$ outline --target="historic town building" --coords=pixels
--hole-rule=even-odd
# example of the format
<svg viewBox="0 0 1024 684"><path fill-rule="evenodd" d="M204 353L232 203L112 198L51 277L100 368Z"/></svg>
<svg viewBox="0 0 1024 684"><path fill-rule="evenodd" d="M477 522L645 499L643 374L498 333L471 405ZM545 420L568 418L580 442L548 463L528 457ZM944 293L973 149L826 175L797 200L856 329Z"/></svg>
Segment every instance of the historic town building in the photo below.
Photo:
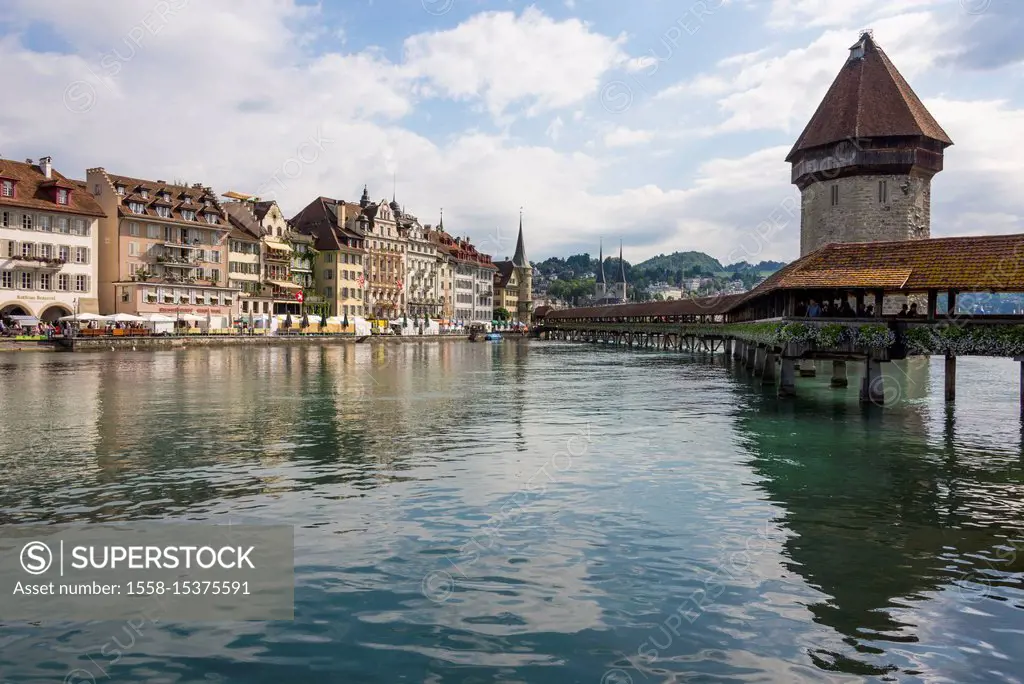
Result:
<svg viewBox="0 0 1024 684"><path fill-rule="evenodd" d="M521 214L515 255L512 259L494 263L497 270L494 275L494 305L496 310L502 308L509 312L515 321L530 324L533 305L533 295L532 291L533 269L526 257Z"/></svg>
<svg viewBox="0 0 1024 684"><path fill-rule="evenodd" d="M99 223L105 213L92 195L79 184L66 178L53 168L51 157L42 157L36 165L29 160L23 163L0 159L0 316L31 316L48 322L70 313L99 313L97 266Z"/></svg>
<svg viewBox="0 0 1024 684"><path fill-rule="evenodd" d="M606 276L604 271L603 242L599 246L599 262L595 279L594 304L614 304L626 302L628 291L621 241L616 281L610 285L606 281Z"/></svg>
<svg viewBox="0 0 1024 684"><path fill-rule="evenodd" d="M111 174L99 167L87 170L86 184L106 216L99 220L99 307L102 314L127 313L141 315L156 313L171 315L193 314L205 317L210 328L228 328L237 312L237 291L228 285L228 236L231 226L213 190L198 183L190 186L158 180L152 181Z"/></svg>
<svg viewBox="0 0 1024 684"><path fill-rule="evenodd" d="M930 237L930 192L932 176L942 170L944 149L953 143L869 33L865 31L850 49L849 57L785 160L792 164L792 181L801 191L801 257L828 243L919 239Z"/></svg>
<svg viewBox="0 0 1024 684"><path fill-rule="evenodd" d="M368 191L365 185L360 202L362 212L356 220L356 231L365 235L365 245L367 252L364 268L366 287L364 291L364 303L369 314L376 318L392 320L406 313L406 253L408 242L404 226L399 223L400 209L395 201L393 207L383 199L376 203L370 201Z"/></svg>
<svg viewBox="0 0 1024 684"><path fill-rule="evenodd" d="M406 287L406 298L409 316L420 319L425 316L435 319L441 318L443 307L441 281L442 266L445 258L439 256L438 245L429 238L429 226L423 226L416 217L402 212L402 220L408 238L406 268L408 279Z"/></svg>
<svg viewBox="0 0 1024 684"><path fill-rule="evenodd" d="M364 266L367 252L365 248L365 233L359 232L358 219L362 214L362 207L357 203L319 197L308 205L291 219L291 225L296 232L310 236L316 253L314 272L314 289L323 299L328 315L344 317L367 315L364 300L366 285Z"/></svg>

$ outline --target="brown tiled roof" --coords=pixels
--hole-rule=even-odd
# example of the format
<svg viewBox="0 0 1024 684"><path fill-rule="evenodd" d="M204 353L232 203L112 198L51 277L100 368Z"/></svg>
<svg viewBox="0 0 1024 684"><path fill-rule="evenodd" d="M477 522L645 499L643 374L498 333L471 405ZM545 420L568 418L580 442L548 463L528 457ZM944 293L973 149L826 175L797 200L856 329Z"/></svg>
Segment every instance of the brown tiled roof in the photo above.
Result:
<svg viewBox="0 0 1024 684"><path fill-rule="evenodd" d="M667 301L657 301L574 308L550 311L546 317L549 321L566 318L610 318L626 316L654 316L701 315L721 314L727 312L746 296L742 294L716 296Z"/></svg>
<svg viewBox="0 0 1024 684"><path fill-rule="evenodd" d="M341 238L348 239L352 238L361 239L365 237L358 231L345 228L338 225L340 211L342 222L350 212L350 207L359 208L358 204L345 202L322 196L317 198L304 208L289 221L293 231L313 237L314 248L320 251L334 251L342 248ZM359 249L347 245L346 249Z"/></svg>
<svg viewBox="0 0 1024 684"><path fill-rule="evenodd" d="M494 265L497 270L494 277L494 286L498 288L506 288L512 275L515 266L513 262L509 260L505 261L495 262Z"/></svg>
<svg viewBox="0 0 1024 684"><path fill-rule="evenodd" d="M204 220L198 220L201 213L215 213L224 218L221 205L214 194L203 187L190 187L158 181L152 181L107 173L104 169L103 172L114 186L123 185L126 191L125 197L119 196L119 215L125 218L140 217L148 217L164 221L169 220L192 226L211 226ZM166 207L167 202L160 200L158 193L167 190L171 195L171 217L162 217L157 214L156 207L158 203ZM137 214L128 208L128 202L141 202L146 206L143 214ZM197 220L188 220L182 217L183 210L196 212ZM149 198L143 198L140 192L144 189L149 192ZM210 200L212 204L211 209L205 209L205 200ZM191 204L184 204L184 197L192 198Z"/></svg>
<svg viewBox="0 0 1024 684"><path fill-rule="evenodd" d="M227 202L223 204L223 208L228 217L229 222L232 227L241 230L249 239L259 239L265 233L255 216L245 202Z"/></svg>
<svg viewBox="0 0 1024 684"><path fill-rule="evenodd" d="M15 197L0 197L0 206L9 207L17 207L65 213L102 217L106 215L93 195L55 170L51 168L51 180L47 180L40 168L36 165L0 159L0 178L15 181ZM57 204L54 194L53 186L70 190L67 205Z"/></svg>
<svg viewBox="0 0 1024 684"><path fill-rule="evenodd" d="M952 141L932 116L881 48L876 45L870 35L864 34L858 44L863 43L864 54L862 58L849 57L787 157L789 162L798 151L851 139L896 136L923 136L951 146Z"/></svg>
<svg viewBox="0 0 1024 684"><path fill-rule="evenodd" d="M922 291L930 289L981 290L1024 292L1024 234L1010 235L938 238L904 241L829 244L786 266L769 277L759 286L746 295L750 298L778 289L811 288L834 289L878 289L912 291Z"/></svg>

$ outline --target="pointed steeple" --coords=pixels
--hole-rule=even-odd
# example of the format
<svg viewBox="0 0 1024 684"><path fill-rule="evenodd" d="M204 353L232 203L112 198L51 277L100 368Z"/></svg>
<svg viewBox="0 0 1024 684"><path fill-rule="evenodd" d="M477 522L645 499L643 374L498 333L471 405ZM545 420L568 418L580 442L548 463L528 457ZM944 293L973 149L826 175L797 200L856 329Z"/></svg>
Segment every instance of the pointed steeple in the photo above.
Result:
<svg viewBox="0 0 1024 684"><path fill-rule="evenodd" d="M515 254L512 261L514 266L520 268L528 268L529 264L526 257L525 252L522 218L522 207L520 213L519 228L517 244Z"/></svg>
<svg viewBox="0 0 1024 684"><path fill-rule="evenodd" d="M620 250L619 261L620 271L618 283L626 284L626 279L624 263L622 249L622 242L620 239Z"/></svg>
<svg viewBox="0 0 1024 684"><path fill-rule="evenodd" d="M605 284L605 276L603 266L603 238L600 243L599 250L599 263L595 282L598 284Z"/></svg>
<svg viewBox="0 0 1024 684"><path fill-rule="evenodd" d="M396 198L397 180L397 174L396 171L393 175L393 197L391 202L389 205L396 219L403 214L402 209Z"/></svg>
<svg viewBox="0 0 1024 684"><path fill-rule="evenodd" d="M360 201L360 207L365 208L370 204L370 200L367 187L364 183L364 189Z"/></svg>
<svg viewBox="0 0 1024 684"><path fill-rule="evenodd" d="M441 208L440 211L440 218L439 222L438 227L439 232L444 232L443 215L443 208Z"/></svg>

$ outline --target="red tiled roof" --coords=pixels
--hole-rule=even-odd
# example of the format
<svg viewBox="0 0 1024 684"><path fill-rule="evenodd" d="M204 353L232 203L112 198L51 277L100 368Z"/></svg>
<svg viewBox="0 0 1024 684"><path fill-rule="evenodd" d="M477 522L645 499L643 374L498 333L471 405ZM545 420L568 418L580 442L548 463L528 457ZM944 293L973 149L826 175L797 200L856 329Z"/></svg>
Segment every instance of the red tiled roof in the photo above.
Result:
<svg viewBox="0 0 1024 684"><path fill-rule="evenodd" d="M0 159L0 178L15 181L15 197L0 197L0 206L25 208L49 211L102 217L106 215L91 193L51 168L51 179L46 179L41 169L36 165ZM69 190L68 205L57 204L55 197L55 186Z"/></svg>
<svg viewBox="0 0 1024 684"><path fill-rule="evenodd" d="M214 194L200 185L190 187L159 181L151 181L107 173L103 172L115 188L120 185L125 187L125 196L119 196L119 215L124 218L147 217L164 221L173 221L187 225L208 227L214 225L198 219L201 213L214 213L226 220L222 207ZM169 217L161 217L156 210L157 205L167 206L168 202L161 199L158 193L165 192L170 193L171 211ZM128 202L138 202L144 204L144 210L141 214L131 211L128 206ZM194 211L198 220L188 220L182 217L182 211ZM142 197L141 190L148 190L149 197ZM191 204L185 204L183 200L187 197L192 199ZM204 204L207 199L212 203L208 210Z"/></svg>
<svg viewBox="0 0 1024 684"><path fill-rule="evenodd" d="M863 45L863 57L857 58L851 55L840 71L816 111L799 137L786 160L790 161L799 151L820 146L858 138L901 136L918 136L930 138L950 146L953 142L932 116L881 48L876 45L870 35L864 33L857 45Z"/></svg>

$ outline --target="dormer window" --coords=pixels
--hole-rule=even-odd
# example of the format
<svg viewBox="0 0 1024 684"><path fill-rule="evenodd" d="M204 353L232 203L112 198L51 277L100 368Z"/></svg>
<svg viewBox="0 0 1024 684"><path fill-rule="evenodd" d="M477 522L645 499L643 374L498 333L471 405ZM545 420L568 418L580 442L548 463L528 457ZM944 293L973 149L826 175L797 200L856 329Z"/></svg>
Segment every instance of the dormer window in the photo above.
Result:
<svg viewBox="0 0 1024 684"><path fill-rule="evenodd" d="M14 197L14 185L13 181L8 180L0 181L0 196L7 197Z"/></svg>
<svg viewBox="0 0 1024 684"><path fill-rule="evenodd" d="M164 192L160 194L162 195L161 196L164 201L170 201L171 196L169 192Z"/></svg>
<svg viewBox="0 0 1024 684"><path fill-rule="evenodd" d="M129 202L129 208L132 213L139 214L143 214L145 210L145 205L140 202Z"/></svg>
<svg viewBox="0 0 1024 684"><path fill-rule="evenodd" d="M69 193L67 189L59 188L57 190L57 203L63 205L67 205L68 201Z"/></svg>
<svg viewBox="0 0 1024 684"><path fill-rule="evenodd" d="M190 210L182 210L181 214L183 219L190 221L195 221L196 215L194 211Z"/></svg>
<svg viewBox="0 0 1024 684"><path fill-rule="evenodd" d="M143 188L140 192L142 198L148 199L149 197L149 192L147 189Z"/></svg>
<svg viewBox="0 0 1024 684"><path fill-rule="evenodd" d="M163 218L171 218L171 211L170 207L162 206L157 206L156 209L157 215Z"/></svg>
<svg viewBox="0 0 1024 684"><path fill-rule="evenodd" d="M211 205L211 201L206 199L204 203L206 207L210 207Z"/></svg>
<svg viewBox="0 0 1024 684"><path fill-rule="evenodd" d="M207 223L216 225L218 222L218 217L214 214L210 214L205 214L205 219Z"/></svg>
<svg viewBox="0 0 1024 684"><path fill-rule="evenodd" d="M189 205L193 202L191 196L186 195L184 198L184 204Z"/></svg>
<svg viewBox="0 0 1024 684"><path fill-rule="evenodd" d="M117 185L116 187L116 191L118 195L125 195L126 188L122 185Z"/></svg>

